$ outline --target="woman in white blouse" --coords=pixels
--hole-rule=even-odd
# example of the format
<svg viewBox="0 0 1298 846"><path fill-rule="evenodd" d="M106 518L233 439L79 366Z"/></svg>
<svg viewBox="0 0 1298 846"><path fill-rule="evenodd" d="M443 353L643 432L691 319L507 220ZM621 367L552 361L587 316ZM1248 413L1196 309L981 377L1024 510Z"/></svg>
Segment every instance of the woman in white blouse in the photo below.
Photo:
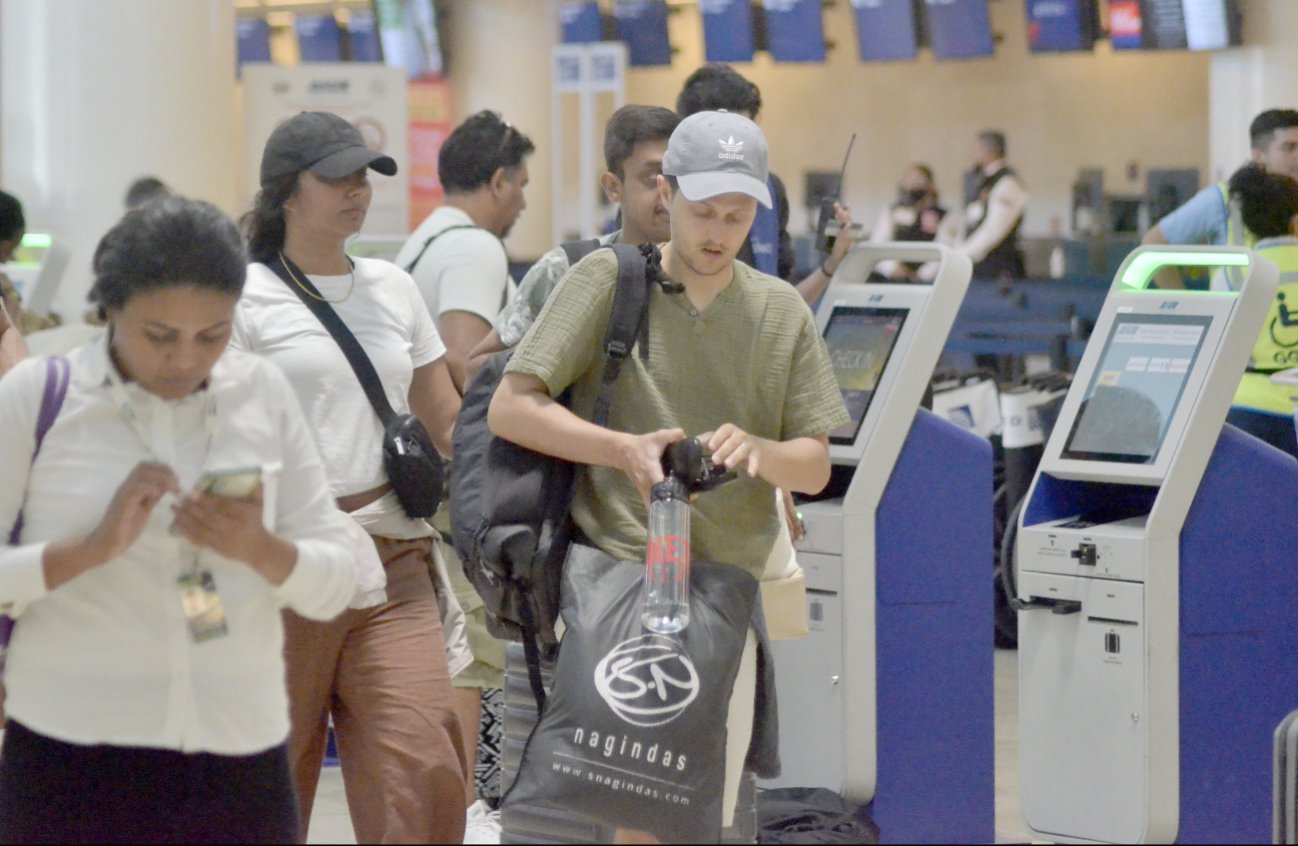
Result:
<svg viewBox="0 0 1298 846"><path fill-rule="evenodd" d="M47 386L47 363L28 359L0 381L0 480L0 527L21 524L14 543L0 548L0 600L17 617L5 674L8 722L0 764L0 842L295 842L298 828L285 747L288 726L280 608L325 620L342 611L355 588L346 525L328 494L323 467L285 377L265 361L226 350L244 277L244 251L234 224L210 204L173 198L131 212L104 237L95 255L93 297L109 321L104 341L72 352L66 395L38 452L35 433ZM244 490L202 494L199 482L224 473Z"/></svg>
<svg viewBox="0 0 1298 846"><path fill-rule="evenodd" d="M328 717L333 718L352 823L359 843L460 843L465 829L465 753L453 708L450 676L472 660L466 649L453 650L449 660L440 602L454 603L450 590L437 591L429 572L442 568L435 530L424 520L408 518L390 485L383 466L383 427L340 347L305 302L312 298L326 301L353 334L372 363L393 409L418 415L441 453L448 455L459 401L445 362L446 349L411 277L389 262L346 256L345 243L362 228L371 200L370 169L389 177L396 172L396 161L367 147L359 131L336 114L304 112L280 125L267 141L260 168L261 189L246 224L252 262L236 322L233 346L266 356L283 370L297 395L326 465L331 493L373 540L357 550L358 561L371 558L377 579L362 578L363 589L342 616L326 624L286 612L286 653L292 721L290 756L303 820L309 819L325 748Z"/></svg>

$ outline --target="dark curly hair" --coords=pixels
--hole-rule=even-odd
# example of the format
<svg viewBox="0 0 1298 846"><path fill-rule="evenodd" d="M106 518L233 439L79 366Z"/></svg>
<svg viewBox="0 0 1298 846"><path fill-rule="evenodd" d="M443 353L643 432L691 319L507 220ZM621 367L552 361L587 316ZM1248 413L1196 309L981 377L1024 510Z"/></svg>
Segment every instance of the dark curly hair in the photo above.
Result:
<svg viewBox="0 0 1298 846"><path fill-rule="evenodd" d="M749 114L755 119L760 111L762 102L759 88L729 66L721 63L713 63L701 67L687 78L678 97L676 110L682 119L698 112L724 110Z"/></svg>
<svg viewBox="0 0 1298 846"><path fill-rule="evenodd" d="M1260 165L1248 164L1236 171L1230 179L1229 190L1232 196L1238 198L1243 224L1259 239L1294 235L1294 221L1298 213L1298 182L1288 176L1271 173Z"/></svg>
<svg viewBox="0 0 1298 846"><path fill-rule="evenodd" d="M22 204L12 195L0 190L0 240L11 240L24 230L26 225Z"/></svg>
<svg viewBox="0 0 1298 846"><path fill-rule="evenodd" d="M633 153L638 144L648 141L668 141L681 119L676 113L661 107L638 105L626 105L614 112L606 125L604 145L606 169L620 178L624 178L623 168L626 161Z"/></svg>
<svg viewBox="0 0 1298 846"><path fill-rule="evenodd" d="M471 116L453 131L443 144L439 152L438 165L439 178L446 192L450 194L470 193L489 183L498 169L512 170L522 164L527 156L535 151L535 146L529 138L504 120L498 113L485 110Z"/></svg>
<svg viewBox="0 0 1298 846"><path fill-rule="evenodd" d="M120 309L136 294L175 286L190 285L235 297L241 294L246 274L247 258L239 231L231 219L211 203L179 197L171 197L151 202L126 214L99 242L93 258L94 282L88 299L98 306L101 314Z"/></svg>

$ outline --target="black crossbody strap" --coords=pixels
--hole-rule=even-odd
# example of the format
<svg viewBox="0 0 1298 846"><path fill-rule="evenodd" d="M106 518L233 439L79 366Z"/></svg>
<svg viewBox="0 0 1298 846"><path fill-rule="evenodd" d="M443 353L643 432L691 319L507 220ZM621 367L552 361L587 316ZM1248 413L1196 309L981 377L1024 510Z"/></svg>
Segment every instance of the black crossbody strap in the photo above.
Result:
<svg viewBox="0 0 1298 846"><path fill-rule="evenodd" d="M343 352L381 423L386 427L396 415L384 391L380 378L371 361L354 335L306 275L289 259L281 253L277 260L269 263L270 267L314 314L329 332Z"/></svg>
<svg viewBox="0 0 1298 846"><path fill-rule="evenodd" d="M604 348L607 358L591 422L601 426L607 425L613 388L625 360L629 355L637 340L642 339L641 330L646 321L650 286L657 280L657 265L654 260L657 250L648 256L641 248L625 244L612 244L609 248L613 250L618 259L618 276L614 293L611 315L605 337Z"/></svg>
<svg viewBox="0 0 1298 846"><path fill-rule="evenodd" d="M422 258L424 254L434 241L448 232L465 229L481 229L484 231L489 231L482 227L475 224L457 224L445 228L428 238L414 259L407 264L403 269L408 273L413 273L414 269Z"/></svg>

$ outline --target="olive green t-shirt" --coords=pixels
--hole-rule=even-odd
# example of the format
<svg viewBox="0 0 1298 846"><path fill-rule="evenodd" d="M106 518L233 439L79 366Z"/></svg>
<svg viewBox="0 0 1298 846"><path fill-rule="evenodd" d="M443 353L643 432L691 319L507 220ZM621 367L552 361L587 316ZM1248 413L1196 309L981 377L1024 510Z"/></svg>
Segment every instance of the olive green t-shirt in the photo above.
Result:
<svg viewBox="0 0 1298 846"><path fill-rule="evenodd" d="M650 292L647 360L638 344L624 364L612 393L609 429L638 434L678 427L693 437L730 423L755 436L778 441L822 436L849 421L827 352L810 310L792 286L735 261L733 281L704 312L697 312L684 294L667 294L655 285ZM603 347L617 275L617 260L610 250L598 250L579 263L563 278L512 358L507 371L540 377L553 397L572 386L572 410L585 419L591 418L605 362ZM699 496L691 507L692 549L694 559L736 565L759 577L780 528L772 486L741 473L740 479ZM632 482L620 470L589 466L580 473L571 515L593 544L618 559L642 559L646 545L647 508Z"/></svg>

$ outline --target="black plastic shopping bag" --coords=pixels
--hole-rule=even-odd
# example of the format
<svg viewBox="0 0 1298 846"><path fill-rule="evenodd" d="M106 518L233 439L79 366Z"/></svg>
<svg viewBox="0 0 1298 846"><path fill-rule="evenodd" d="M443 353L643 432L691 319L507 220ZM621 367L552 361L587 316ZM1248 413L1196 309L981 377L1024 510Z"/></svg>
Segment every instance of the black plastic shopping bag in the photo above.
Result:
<svg viewBox="0 0 1298 846"><path fill-rule="evenodd" d="M727 712L756 599L758 581L738 568L695 563L691 572L690 623L684 631L670 636L648 633L641 625L643 567L619 562L591 547L573 546L565 565L561 613L566 629L554 671L553 688L543 716L528 742L516 781L504 800L505 810L544 807L578 815L606 825L649 832L664 842L719 842L721 828Z"/></svg>

